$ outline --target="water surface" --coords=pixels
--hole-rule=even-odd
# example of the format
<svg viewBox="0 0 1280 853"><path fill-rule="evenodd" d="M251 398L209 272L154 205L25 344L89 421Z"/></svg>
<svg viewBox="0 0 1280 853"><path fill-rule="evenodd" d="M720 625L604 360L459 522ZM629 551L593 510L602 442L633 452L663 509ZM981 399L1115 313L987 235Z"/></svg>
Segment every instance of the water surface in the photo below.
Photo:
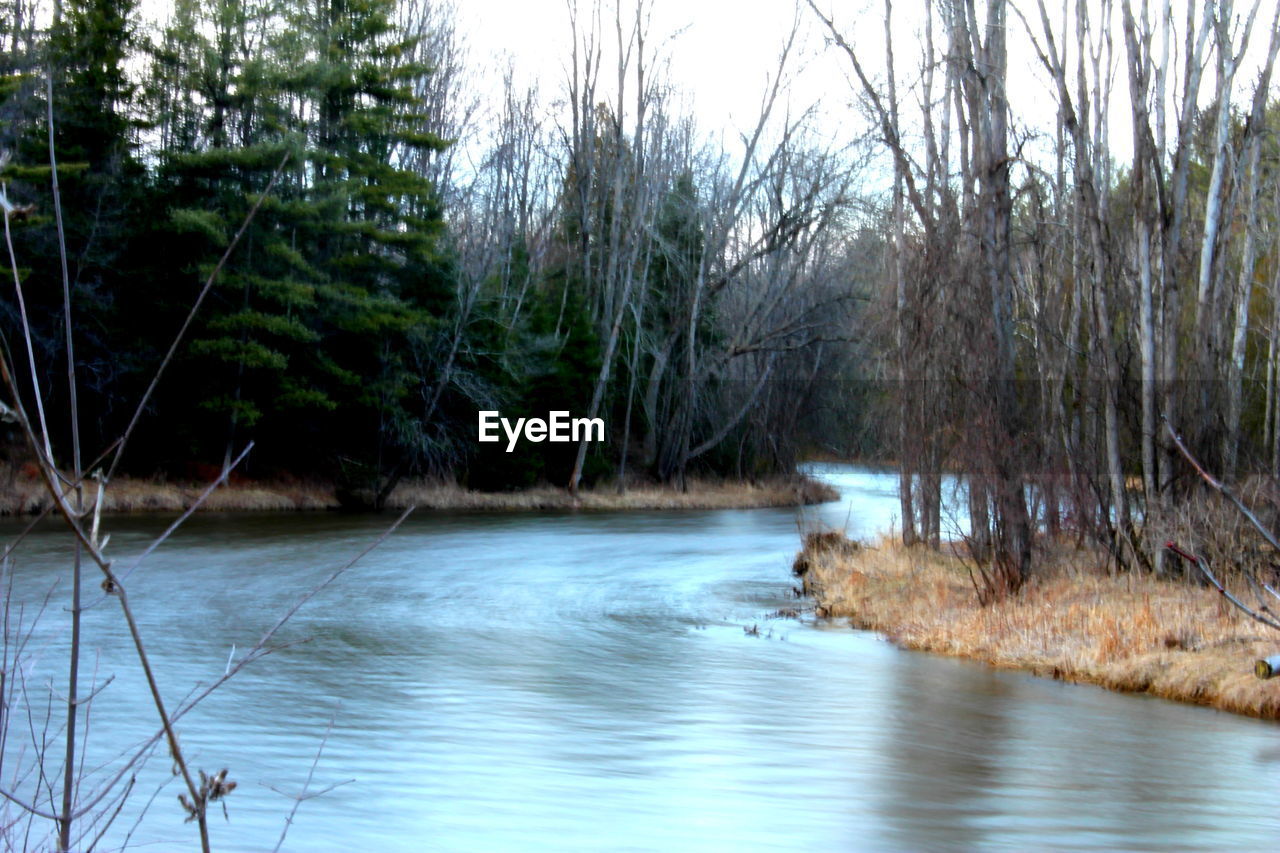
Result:
<svg viewBox="0 0 1280 853"><path fill-rule="evenodd" d="M215 850L271 850L293 803L279 792L299 792L332 719L312 788L354 780L300 806L284 847L297 851L562 850L1274 849L1280 833L1280 733L1273 724L897 650L872 634L773 614L798 606L789 569L797 544L797 513L783 510L479 515L421 514L301 611L281 636L296 644L254 665L181 723L182 742L198 768L227 768L240 785L211 824ZM244 650L304 590L365 546L389 519L331 514L198 517L129 579L130 592L169 702L223 672L232 646ZM154 717L114 601L87 613L88 671L115 678L92 705L89 768L105 762L152 731ZM158 785L166 783L128 843L152 850L191 849L195 830L183 822L167 760L159 756L139 779L134 796L100 849L117 848ZM844 500L803 513L866 536L892 523L897 479L888 474L828 465L821 472L843 490ZM15 594L31 609L65 566L64 535L52 526L32 538L15 567ZM58 589L32 641L31 695L66 680L57 663L67 619ZM111 551L124 565L167 520L111 519ZM29 738L26 724L10 728L10 751Z"/></svg>

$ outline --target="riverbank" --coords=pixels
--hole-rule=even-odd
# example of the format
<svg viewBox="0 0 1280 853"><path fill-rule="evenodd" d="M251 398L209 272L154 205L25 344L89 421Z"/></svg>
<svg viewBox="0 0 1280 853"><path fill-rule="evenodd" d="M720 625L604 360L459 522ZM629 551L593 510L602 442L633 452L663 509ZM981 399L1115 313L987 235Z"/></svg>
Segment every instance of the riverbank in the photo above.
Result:
<svg viewBox="0 0 1280 853"><path fill-rule="evenodd" d="M690 480L687 491L660 485L636 485L619 495L615 484L582 490L575 498L562 489L549 486L506 492L483 492L466 489L454 484L421 481L403 483L393 491L387 502L387 509L402 509L414 504L421 510L483 511L719 509L798 506L837 499L838 493L826 485L807 477L777 478L755 482ZM215 490L201 507L201 511L287 511L334 510L342 508L333 485L324 483L234 481ZM106 491L103 510L109 513L180 512L192 506L207 485L119 478ZM49 501L41 482L33 477L18 475L0 480L0 515L34 515L46 510Z"/></svg>
<svg viewBox="0 0 1280 853"><path fill-rule="evenodd" d="M1064 553L1038 573L1016 598L979 608L965 564L956 557L884 542L861 546L830 532L809 534L795 565L822 618L847 619L854 627L879 632L900 647L977 660L997 667L1027 670L1039 675L1210 706L1218 709L1268 719L1280 719L1280 679L1262 681L1253 674L1253 661L1280 651L1280 635L1250 621L1212 590L1140 576L1109 577L1086 552Z"/></svg>

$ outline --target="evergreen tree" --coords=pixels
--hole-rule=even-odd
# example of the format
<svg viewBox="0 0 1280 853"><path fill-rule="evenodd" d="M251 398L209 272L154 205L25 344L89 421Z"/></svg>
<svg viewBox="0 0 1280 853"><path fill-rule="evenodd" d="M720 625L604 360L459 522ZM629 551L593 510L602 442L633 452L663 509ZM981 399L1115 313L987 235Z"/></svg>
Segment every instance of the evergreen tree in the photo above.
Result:
<svg viewBox="0 0 1280 853"><path fill-rule="evenodd" d="M17 255L24 266L24 286L39 361L52 367L63 358L62 282L50 165L50 117L60 186L83 409L107 413L116 402L116 385L128 357L117 352L116 342L136 334L135 318L122 315L115 297L129 285L134 226L145 199L145 170L136 155L136 90L127 73L135 42L132 0L67 0L51 31L39 68L27 57L17 101L10 107L22 117L8 141L15 155L6 177L12 180L10 195L33 208L34 214L18 224L14 235ZM65 402L63 383L52 383L46 390L53 407ZM100 421L85 424L91 431Z"/></svg>
<svg viewBox="0 0 1280 853"><path fill-rule="evenodd" d="M207 11L191 10L191 23L177 17L167 36L156 76L177 71L182 57L194 57L199 66L184 72L202 83L201 97L186 104L196 115L171 123L175 140L194 127L193 151L167 153L161 175L168 201L167 227L194 280L223 249L232 229L259 197L283 154L291 157L288 168L223 275L184 368L206 378L180 405L207 413L176 452L210 456L251 433L278 466L346 475L356 488L373 484L381 474L423 451L421 390L433 378L423 373L430 365L413 356L425 332L450 303L452 281L448 260L440 248L444 217L431 182L400 165L409 150L440 150L446 142L416 129L426 118L414 112L413 82L430 71L405 59L414 44L397 36L390 22L391 2L299 4L288 10L287 25L262 38L257 55L235 47L254 43L255 19L237 0L221 0ZM152 89L161 94L179 88L159 79Z"/></svg>

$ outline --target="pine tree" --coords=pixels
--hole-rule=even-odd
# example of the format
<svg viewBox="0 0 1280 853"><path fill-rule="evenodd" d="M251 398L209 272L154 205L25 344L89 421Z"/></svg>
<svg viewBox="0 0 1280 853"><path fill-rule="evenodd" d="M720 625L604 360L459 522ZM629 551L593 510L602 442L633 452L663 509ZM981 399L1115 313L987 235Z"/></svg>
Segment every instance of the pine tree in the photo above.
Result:
<svg viewBox="0 0 1280 853"><path fill-rule="evenodd" d="M220 427L199 424L186 438L191 452L208 456L251 433L278 466L346 474L355 487L367 486L423 449L421 390L432 378L423 374L430 361L414 357L426 331L449 305L452 281L448 259L439 247L444 228L442 211L431 182L400 165L410 150L440 150L446 142L417 129L427 118L416 113L413 83L430 70L407 60L414 43L397 36L390 22L392 2L326 3L292 6L282 27L259 27L238 0L221 0L209 9L191 11L192 24L175 18L156 76L178 71L173 57L198 57L199 67L184 72L203 83L199 98L188 103L196 116L171 122L173 139L195 127L194 151L168 151L162 173L174 250L185 257L193 278L221 252L232 227L265 189L270 175L286 151L291 162L223 277L184 367L207 378L181 405L203 411ZM179 88L159 78L152 89L161 94ZM252 43L262 48L254 54L236 47Z"/></svg>
<svg viewBox="0 0 1280 853"><path fill-rule="evenodd" d="M135 39L132 0L67 0L36 63L31 56L23 58L23 76L10 107L19 117L4 144L15 154L5 178L11 179L10 196L32 207L34 214L17 225L14 235L17 255L26 267L23 278L39 363L54 368L64 356L61 266L52 192L49 115L53 120L52 134L63 210L77 356L81 366L80 386L83 409L107 412L116 402L117 383L128 357L118 354L112 341L132 335L134 318L122 316L115 296L127 285L134 224L146 195L145 172L136 155L136 91L127 71ZM61 384L46 389L52 408L64 403Z"/></svg>

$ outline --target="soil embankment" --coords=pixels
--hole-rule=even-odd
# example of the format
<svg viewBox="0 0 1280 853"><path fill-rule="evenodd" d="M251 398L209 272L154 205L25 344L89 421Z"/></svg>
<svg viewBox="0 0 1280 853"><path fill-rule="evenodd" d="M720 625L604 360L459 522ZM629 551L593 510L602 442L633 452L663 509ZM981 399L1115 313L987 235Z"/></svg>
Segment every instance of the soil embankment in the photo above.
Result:
<svg viewBox="0 0 1280 853"><path fill-rule="evenodd" d="M415 505L422 510L471 510L520 511L568 509L610 510L717 509L796 506L835 499L837 495L830 487L805 477L779 478L753 483L726 481L690 481L687 491L660 485L636 485L619 494L615 484L582 490L575 498L561 488L549 486L505 492L479 492L451 484L407 481L395 489L386 503L389 510ZM216 489L201 506L202 511L284 511L340 509L341 505L333 485L319 483L234 481ZM113 481L104 495L104 512L180 512L193 505L207 484L163 482L122 478ZM31 515L45 511L50 501L39 478L19 474L0 479L0 515Z"/></svg>
<svg viewBox="0 0 1280 853"><path fill-rule="evenodd" d="M854 627L880 632L900 647L968 658L1000 667L1024 669L1040 675L1183 701L1268 719L1280 719L1280 679L1262 681L1253 674L1253 661L1280 651L1280 636L1249 620L1212 590L1189 584L1137 576L1109 577L1096 563L1096 556L1073 550L1039 572L1017 596L985 607L979 606L965 563L958 557L883 542L870 545L854 543L834 532L809 533L795 564L806 592L815 598L820 617L849 620Z"/></svg>

